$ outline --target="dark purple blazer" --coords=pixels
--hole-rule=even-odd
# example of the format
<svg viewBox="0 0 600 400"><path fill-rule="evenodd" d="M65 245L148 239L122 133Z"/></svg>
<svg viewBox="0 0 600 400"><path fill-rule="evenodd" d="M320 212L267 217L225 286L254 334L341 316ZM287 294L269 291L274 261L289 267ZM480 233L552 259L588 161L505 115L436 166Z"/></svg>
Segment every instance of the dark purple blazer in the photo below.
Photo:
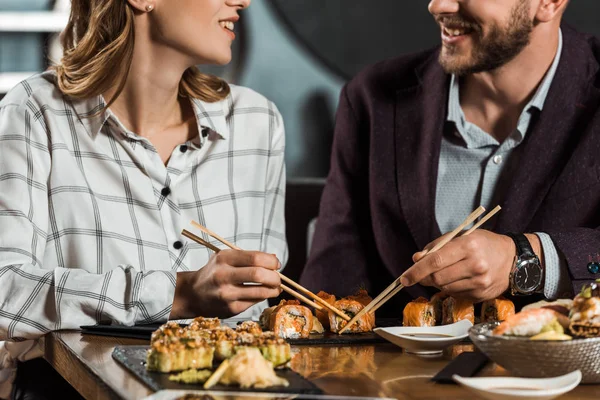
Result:
<svg viewBox="0 0 600 400"><path fill-rule="evenodd" d="M438 49L377 63L360 73L342 90L337 117L330 172L322 198L318 222L309 260L301 278L302 284L315 291L322 290L344 297L362 286L375 296L410 266L412 255L441 234L435 218L436 183L442 135L449 126L446 122L449 84L449 77L437 63ZM558 68L542 112L535 115L525 139L517 149L521 161L493 227L483 226L496 232L547 232L566 259L575 291L584 283L600 277L587 271L588 257L600 253L600 41L563 25L563 50ZM415 285L400 292L389 306L381 309L383 314L397 315L403 304L421 295L430 296L435 289Z"/></svg>

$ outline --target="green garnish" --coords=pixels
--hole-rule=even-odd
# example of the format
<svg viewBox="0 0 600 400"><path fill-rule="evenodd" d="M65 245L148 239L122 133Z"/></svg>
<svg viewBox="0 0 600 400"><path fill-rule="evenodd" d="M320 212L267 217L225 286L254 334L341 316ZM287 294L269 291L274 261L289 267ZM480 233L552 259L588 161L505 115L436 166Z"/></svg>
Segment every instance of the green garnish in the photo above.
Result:
<svg viewBox="0 0 600 400"><path fill-rule="evenodd" d="M174 374L169 376L169 380L181 383L192 384L204 383L212 374L212 371L208 370L203 370L189 369L178 374Z"/></svg>

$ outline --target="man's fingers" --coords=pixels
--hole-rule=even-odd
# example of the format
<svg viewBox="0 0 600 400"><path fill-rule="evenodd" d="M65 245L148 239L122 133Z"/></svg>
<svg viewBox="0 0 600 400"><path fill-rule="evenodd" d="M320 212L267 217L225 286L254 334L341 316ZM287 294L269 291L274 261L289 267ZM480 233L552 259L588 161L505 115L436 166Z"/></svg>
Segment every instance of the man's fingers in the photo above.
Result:
<svg viewBox="0 0 600 400"><path fill-rule="evenodd" d="M238 267L236 268L230 268L231 279L230 282L235 285L241 285L245 283L254 283L269 287L270 288L279 288L281 281L279 275L274 271L260 267Z"/></svg>
<svg viewBox="0 0 600 400"><path fill-rule="evenodd" d="M425 286L433 286L441 289L443 287L455 282L462 280L471 278L473 276L473 272L469 268L469 264L467 261L463 260L430 275L421 281L421 284Z"/></svg>
<svg viewBox="0 0 600 400"><path fill-rule="evenodd" d="M242 267L255 266L273 270L277 270L281 268L281 264L275 255L261 252L253 251L229 250L225 250L220 252L217 256L219 263L224 263L236 267Z"/></svg>
<svg viewBox="0 0 600 400"><path fill-rule="evenodd" d="M462 260L465 256L465 252L463 248L455 243L450 242L443 248L424 257L410 268L402 275L401 282L404 286L411 286L420 282L428 276L452 265Z"/></svg>

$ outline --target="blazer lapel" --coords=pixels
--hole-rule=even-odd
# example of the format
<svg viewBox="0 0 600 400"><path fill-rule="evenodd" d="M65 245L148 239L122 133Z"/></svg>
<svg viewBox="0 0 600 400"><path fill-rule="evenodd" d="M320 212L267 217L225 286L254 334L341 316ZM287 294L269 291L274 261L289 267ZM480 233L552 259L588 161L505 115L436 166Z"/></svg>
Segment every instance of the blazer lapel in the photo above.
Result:
<svg viewBox="0 0 600 400"><path fill-rule="evenodd" d="M435 216L435 199L438 167L442 136L447 115L448 77L436 61L427 63L427 68L416 71L420 82L417 86L399 90L396 97L395 124L395 134L396 170L400 203L404 217L417 246L420 249L433 240L441 235Z"/></svg>
<svg viewBox="0 0 600 400"><path fill-rule="evenodd" d="M496 230L501 233L512 231L521 232L525 231L568 159L572 141L577 139L582 130L586 128L585 115L593 115L590 111L598 102L599 94L592 81L598 68L587 46L576 42L578 39L570 32L563 29L565 43L559 66L548 94L547 100L537 120L532 120L532 127L517 150L521 152L519 166L502 205L503 209L498 218Z"/></svg>

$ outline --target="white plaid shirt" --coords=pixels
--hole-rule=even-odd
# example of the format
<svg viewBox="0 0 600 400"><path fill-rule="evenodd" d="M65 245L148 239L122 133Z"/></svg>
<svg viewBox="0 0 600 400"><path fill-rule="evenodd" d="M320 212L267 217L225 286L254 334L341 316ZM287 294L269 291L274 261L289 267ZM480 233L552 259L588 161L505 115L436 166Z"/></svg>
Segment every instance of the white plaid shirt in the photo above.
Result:
<svg viewBox="0 0 600 400"><path fill-rule="evenodd" d="M7 370L17 357L23 359L41 355L32 341L53 330L74 328L103 321L130 325L165 321L170 313L178 271L197 270L206 264L212 252L182 237L181 232L194 219L242 248L276 254L284 266L287 259L284 216L285 169L284 162L284 129L281 116L273 103L249 89L231 86L231 95L216 104L193 100L200 131L199 137L176 148L166 167L150 142L127 130L109 110L98 116L92 116L105 105L102 97L85 100L69 100L55 87L55 74L47 72L24 81L10 92L0 103L0 339L0 380L8 383L14 373ZM240 316L257 317L264 305L260 303ZM8 397L6 391L0 385L0 397Z"/></svg>

